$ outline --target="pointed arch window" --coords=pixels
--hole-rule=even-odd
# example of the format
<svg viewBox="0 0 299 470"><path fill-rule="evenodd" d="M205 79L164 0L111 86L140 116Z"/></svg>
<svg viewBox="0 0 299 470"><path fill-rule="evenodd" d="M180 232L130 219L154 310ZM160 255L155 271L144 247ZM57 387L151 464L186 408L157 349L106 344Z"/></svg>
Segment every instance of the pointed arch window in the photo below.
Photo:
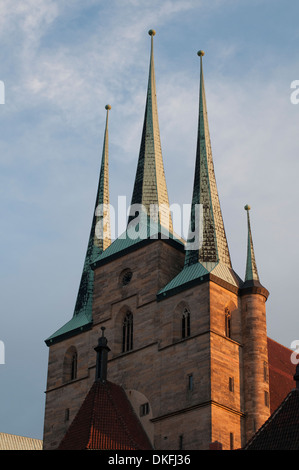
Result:
<svg viewBox="0 0 299 470"><path fill-rule="evenodd" d="M77 379L78 360L78 356L76 348L72 345L67 351L64 358L63 367L63 381L66 382Z"/></svg>
<svg viewBox="0 0 299 470"><path fill-rule="evenodd" d="M181 327L182 339L183 339L190 336L190 312L188 308L184 308L182 315L181 323Z"/></svg>
<svg viewBox="0 0 299 470"><path fill-rule="evenodd" d="M123 323L123 327L122 348L122 352L126 352L132 350L133 348L133 316L131 312L127 312L124 318Z"/></svg>
<svg viewBox="0 0 299 470"><path fill-rule="evenodd" d="M231 338L231 313L229 309L227 307L225 310L225 333L226 337Z"/></svg>

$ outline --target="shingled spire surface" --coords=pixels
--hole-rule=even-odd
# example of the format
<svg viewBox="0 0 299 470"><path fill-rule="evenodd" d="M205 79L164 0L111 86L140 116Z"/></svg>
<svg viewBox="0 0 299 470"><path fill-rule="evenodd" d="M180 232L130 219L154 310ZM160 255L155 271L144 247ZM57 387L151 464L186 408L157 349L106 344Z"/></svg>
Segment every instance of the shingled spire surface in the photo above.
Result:
<svg viewBox="0 0 299 470"><path fill-rule="evenodd" d="M198 249L187 250L186 255L185 264L188 266L198 262L207 265L207 263L221 263L231 268L231 261L224 226L216 182L209 130L206 99L204 81L202 59L204 52L199 50L200 62L200 81L199 104L198 132L194 182L191 211L190 228L191 233L203 233L199 239L199 244ZM198 209L201 204L202 215L200 219L195 216Z"/></svg>
<svg viewBox="0 0 299 470"><path fill-rule="evenodd" d="M156 294L159 301L167 296L172 295L197 283L213 278L219 279L237 288L243 284L242 280L233 270L222 216L215 175L210 138L202 61L204 51L199 51L200 61L200 75L199 108L197 144L194 179L188 240L185 246L185 261L183 270Z"/></svg>
<svg viewBox="0 0 299 470"><path fill-rule="evenodd" d="M248 237L247 252L246 272L245 273L245 282L248 281L259 281L259 277L256 263L255 258L253 243L251 228L249 212L251 206L247 205L244 208L247 212Z"/></svg>
<svg viewBox="0 0 299 470"><path fill-rule="evenodd" d="M100 174L98 187L94 211L88 245L80 285L76 303L74 315L76 315L83 310L91 319L92 298L94 278L93 280L93 271L90 266L93 261L111 244L109 206L109 185L108 162L108 117L111 106L107 104L105 108L107 110L106 117L106 122L103 147Z"/></svg>
<svg viewBox="0 0 299 470"><path fill-rule="evenodd" d="M92 305L94 282L94 272L91 265L100 254L111 244L110 225L109 200L108 147L108 116L111 106L106 104L106 121L103 146L100 174L94 210L88 244L76 302L72 319L45 341L49 344L61 337L70 334L78 329L82 330L85 326L92 322Z"/></svg>
<svg viewBox="0 0 299 470"><path fill-rule="evenodd" d="M147 96L142 136L136 174L131 203L131 207L136 204L144 206L148 216L171 232L173 229L169 206L169 202L164 170L160 137L157 104L155 76L153 44L154 30L150 30L149 34L151 37L151 48ZM135 214L132 213L129 218L129 222L133 219Z"/></svg>

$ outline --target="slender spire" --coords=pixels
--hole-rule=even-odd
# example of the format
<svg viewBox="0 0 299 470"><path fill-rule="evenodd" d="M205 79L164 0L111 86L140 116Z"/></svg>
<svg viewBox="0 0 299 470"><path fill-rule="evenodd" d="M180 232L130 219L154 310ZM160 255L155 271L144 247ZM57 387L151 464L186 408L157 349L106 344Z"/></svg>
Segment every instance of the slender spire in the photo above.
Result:
<svg viewBox="0 0 299 470"><path fill-rule="evenodd" d="M109 160L108 147L108 117L111 106L106 104L105 109L107 110L103 149L101 166L99 184L97 198L97 202L95 211L96 221L94 242L100 252L104 251L111 243L110 211L109 210L109 165L108 158Z"/></svg>
<svg viewBox="0 0 299 470"><path fill-rule="evenodd" d="M106 122L99 181L95 205L87 250L80 284L75 307L74 314L84 313L91 319L92 302L94 279L94 273L90 266L93 261L111 244L110 227L109 200L108 159L108 116L111 106L106 104Z"/></svg>
<svg viewBox="0 0 299 470"><path fill-rule="evenodd" d="M199 262L206 266L211 266L218 262L231 268L231 261L223 221L215 177L210 138L207 111L204 81L202 60L204 52L199 50L198 55L200 58L200 79L199 102L198 135L192 204L191 209L189 242L194 240L194 233L197 238L196 246L192 249L186 249L185 265L191 265Z"/></svg>
<svg viewBox="0 0 299 470"><path fill-rule="evenodd" d="M255 259L253 243L251 229L249 212L251 208L250 207L249 205L245 205L244 209L247 211L248 234L247 258L246 269L245 278L245 282L248 281L259 281L259 277L258 273Z"/></svg>
<svg viewBox="0 0 299 470"><path fill-rule="evenodd" d="M149 72L148 84L144 122L140 150L132 198L131 205L138 204L144 206L148 215L152 215L152 219L159 223L168 230L172 232L172 222L170 213L168 195L164 171L160 138L157 105L153 45L153 38L156 33L150 29L149 34L151 37L151 48ZM151 208L155 205L159 209L159 213L150 213ZM134 217L133 213L129 218L129 223Z"/></svg>

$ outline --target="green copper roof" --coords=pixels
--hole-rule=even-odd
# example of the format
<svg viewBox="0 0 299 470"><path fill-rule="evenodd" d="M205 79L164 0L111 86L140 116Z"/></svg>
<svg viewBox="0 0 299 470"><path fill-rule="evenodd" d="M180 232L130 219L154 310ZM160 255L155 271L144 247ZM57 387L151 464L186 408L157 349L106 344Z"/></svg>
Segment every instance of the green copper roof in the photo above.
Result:
<svg viewBox="0 0 299 470"><path fill-rule="evenodd" d="M92 323L89 317L82 311L80 314L73 316L71 320L70 320L46 340L46 344L49 346L54 343L65 338L86 330L91 327Z"/></svg>
<svg viewBox="0 0 299 470"><path fill-rule="evenodd" d="M110 231L109 194L108 167L108 115L111 105L106 105L107 113L102 156L100 174L93 216L88 244L80 283L73 315L73 318L46 340L46 344L50 344L62 336L66 335L86 327L92 322L92 306L94 282L94 272L91 268L91 263L111 244Z"/></svg>
<svg viewBox="0 0 299 470"><path fill-rule="evenodd" d="M231 261L223 222L219 199L216 182L210 139L205 90L202 61L203 51L199 51L200 61L200 81L199 104L198 133L196 159L192 201L190 223L190 232L194 233L199 230L196 220L198 213L196 215L196 205L201 205L202 211L202 242L198 249L187 250L185 262L186 266L199 262L203 263L208 262L214 263L218 262L231 267ZM189 241L193 238L189 235Z"/></svg>
<svg viewBox="0 0 299 470"><path fill-rule="evenodd" d="M184 266L183 270L162 289L158 292L157 296L158 300L161 300L167 296L176 294L179 291L187 289L208 279L210 274L214 275L214 276L236 288L241 287L242 281L232 268L220 263L206 263L202 264L198 262L188 266Z"/></svg>
<svg viewBox="0 0 299 470"><path fill-rule="evenodd" d="M172 231L172 222L169 207L169 202L164 170L161 146L158 116L155 78L153 45L153 38L156 32L150 29L149 33L151 37L151 50L146 105L142 136L136 174L131 203L131 205L137 204L142 205L146 208L147 212L154 220L158 220L161 225L165 226L168 230ZM150 214L151 205L159 208L159 212ZM131 214L128 221L131 221L135 214Z"/></svg>
<svg viewBox="0 0 299 470"><path fill-rule="evenodd" d="M259 281L259 277L256 264L254 251L253 244L251 229L250 218L249 214L250 206L246 204L245 209L247 212L248 237L247 254L246 270L245 275L245 282L248 281Z"/></svg>
<svg viewBox="0 0 299 470"><path fill-rule="evenodd" d="M130 222L126 230L98 257L92 265L93 268L98 265L109 261L114 258L122 256L133 250L138 248L152 240L162 239L171 241L169 243L174 243L179 249L184 250L184 242L180 237L168 232L168 230L159 223L153 220L145 213L141 213L138 217Z"/></svg>

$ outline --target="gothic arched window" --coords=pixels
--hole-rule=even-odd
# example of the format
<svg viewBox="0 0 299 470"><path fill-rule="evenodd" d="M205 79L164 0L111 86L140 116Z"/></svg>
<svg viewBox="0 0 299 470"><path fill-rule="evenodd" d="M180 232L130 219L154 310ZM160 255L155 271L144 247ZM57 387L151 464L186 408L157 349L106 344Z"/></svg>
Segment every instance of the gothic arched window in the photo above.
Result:
<svg viewBox="0 0 299 470"><path fill-rule="evenodd" d="M186 308L184 308L181 320L181 328L182 338L185 338L190 336L190 311Z"/></svg>
<svg viewBox="0 0 299 470"><path fill-rule="evenodd" d="M126 352L132 350L133 348L133 316L131 312L127 312L124 318L123 323L123 327L122 348L122 352Z"/></svg>
<svg viewBox="0 0 299 470"><path fill-rule="evenodd" d="M66 382L73 380L77 378L77 369L78 365L77 352L76 348L72 345L67 351L64 358L63 367L63 381Z"/></svg>
<svg viewBox="0 0 299 470"><path fill-rule="evenodd" d="M231 313L229 309L227 307L225 310L225 333L226 337L231 338Z"/></svg>

